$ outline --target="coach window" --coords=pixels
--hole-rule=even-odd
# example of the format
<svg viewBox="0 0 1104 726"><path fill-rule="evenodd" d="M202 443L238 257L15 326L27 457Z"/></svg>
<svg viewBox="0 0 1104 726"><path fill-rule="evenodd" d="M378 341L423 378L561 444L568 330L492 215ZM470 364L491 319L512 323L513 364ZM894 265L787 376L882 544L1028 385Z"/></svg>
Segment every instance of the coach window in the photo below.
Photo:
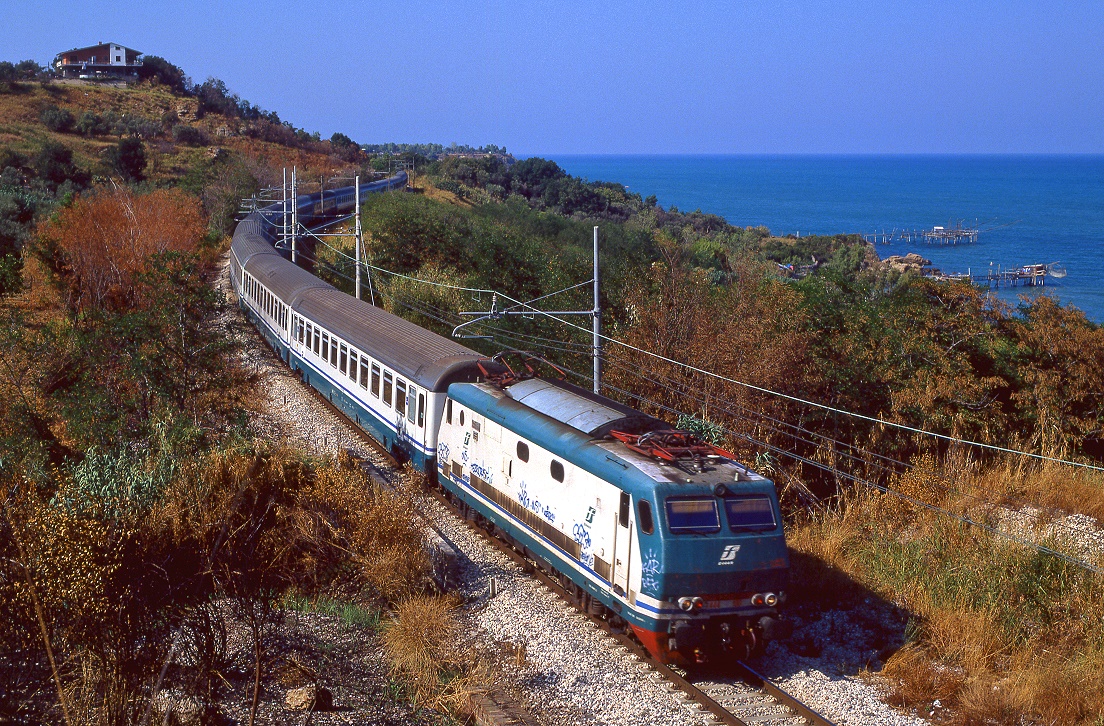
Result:
<svg viewBox="0 0 1104 726"><path fill-rule="evenodd" d="M392 373L386 370L383 375L383 401L389 408L392 403L392 386L393 380Z"/></svg>
<svg viewBox="0 0 1104 726"><path fill-rule="evenodd" d="M411 384L409 391L409 395L407 409L407 418L408 422L413 423L415 422L416 414L416 397L417 389Z"/></svg>
<svg viewBox="0 0 1104 726"><path fill-rule="evenodd" d="M395 407L400 416L400 418L406 414L407 404L406 394L407 392L405 381L399 379L396 383Z"/></svg>
<svg viewBox="0 0 1104 726"><path fill-rule="evenodd" d="M342 375L346 374L348 362L348 351L347 347L344 343L340 343L340 355L338 368Z"/></svg>
<svg viewBox="0 0 1104 726"><path fill-rule="evenodd" d="M329 357L329 337L327 333L323 332L321 338L321 356L324 361L328 361Z"/></svg>
<svg viewBox="0 0 1104 726"><path fill-rule="evenodd" d="M629 525L630 503L630 495L626 492L620 492L619 525L627 528Z"/></svg>
<svg viewBox="0 0 1104 726"><path fill-rule="evenodd" d="M418 393L418 410L417 423L418 427L425 427L425 410L426 398L424 393Z"/></svg>
<svg viewBox="0 0 1104 726"><path fill-rule="evenodd" d="M517 458L523 462L528 462L529 458L529 450L528 445L524 442L519 441L516 448Z"/></svg>
<svg viewBox="0 0 1104 726"><path fill-rule="evenodd" d="M638 501L638 521L641 531L645 534L653 534L654 530L654 523L651 505L649 501L643 499Z"/></svg>
<svg viewBox="0 0 1104 726"><path fill-rule="evenodd" d="M367 390L368 386L369 376L368 362L363 356L360 360L360 365L359 384L363 389Z"/></svg>
<svg viewBox="0 0 1104 726"><path fill-rule="evenodd" d="M560 461L553 460L550 465L550 472L552 477L557 481L563 483L565 474L563 465Z"/></svg>
<svg viewBox="0 0 1104 726"><path fill-rule="evenodd" d="M358 365L358 353L350 348L349 355L349 362L347 372L348 377L355 383L357 381Z"/></svg>
<svg viewBox="0 0 1104 726"><path fill-rule="evenodd" d="M451 398L446 400L445 416L446 418L446 423L450 425L452 424L452 410L453 402Z"/></svg>
<svg viewBox="0 0 1104 726"><path fill-rule="evenodd" d="M315 355L318 356L320 353L320 329L316 326L312 326L313 330L313 350Z"/></svg>
<svg viewBox="0 0 1104 726"><path fill-rule="evenodd" d="M338 365L338 339L335 337L331 337L330 354L330 365L336 368Z"/></svg>
<svg viewBox="0 0 1104 726"><path fill-rule="evenodd" d="M380 384L381 372L379 364L372 364L371 369L371 392L373 396L379 398L380 394Z"/></svg>

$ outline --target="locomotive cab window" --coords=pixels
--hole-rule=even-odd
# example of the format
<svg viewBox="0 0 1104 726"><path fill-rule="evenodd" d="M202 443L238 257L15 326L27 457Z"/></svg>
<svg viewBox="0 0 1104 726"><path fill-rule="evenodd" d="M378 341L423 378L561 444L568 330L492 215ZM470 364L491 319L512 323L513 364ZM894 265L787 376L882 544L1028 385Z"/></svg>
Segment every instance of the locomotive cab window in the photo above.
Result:
<svg viewBox="0 0 1104 726"><path fill-rule="evenodd" d="M524 442L519 441L517 445L517 457L520 461L524 462L528 462L529 458L529 450L528 445Z"/></svg>
<svg viewBox="0 0 1104 726"><path fill-rule="evenodd" d="M650 535L654 533L654 523L651 505L649 501L641 499L638 503L638 522L642 533Z"/></svg>
<svg viewBox="0 0 1104 726"><path fill-rule="evenodd" d="M679 498L671 497L666 502L666 506L669 530L674 533L711 533L720 531L720 521L717 503L715 497L687 497Z"/></svg>
<svg viewBox="0 0 1104 726"><path fill-rule="evenodd" d="M741 497L726 497L724 503L730 529L734 531L762 531L773 530L776 526L774 512L770 498L766 496L745 496Z"/></svg>
<svg viewBox="0 0 1104 726"><path fill-rule="evenodd" d="M564 481L565 473L563 464L559 461L553 460L550 465L550 471L552 478L561 483Z"/></svg>

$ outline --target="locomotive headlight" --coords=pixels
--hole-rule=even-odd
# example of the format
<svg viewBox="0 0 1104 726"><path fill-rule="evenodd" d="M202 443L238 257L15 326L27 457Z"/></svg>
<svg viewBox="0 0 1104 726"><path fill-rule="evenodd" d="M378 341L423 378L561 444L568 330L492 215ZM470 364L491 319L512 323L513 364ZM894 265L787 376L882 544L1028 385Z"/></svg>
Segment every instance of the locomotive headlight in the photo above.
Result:
<svg viewBox="0 0 1104 726"><path fill-rule="evenodd" d="M751 599L751 603L756 606L762 606L765 602L765 597L762 593L758 593L753 595Z"/></svg>
<svg viewBox="0 0 1104 726"><path fill-rule="evenodd" d="M692 600L692 605L694 610L699 610L703 609L704 605L704 600L700 597L694 597Z"/></svg>
<svg viewBox="0 0 1104 726"><path fill-rule="evenodd" d="M773 593L767 593L764 599L766 605L772 607L776 605L779 600L778 596Z"/></svg>
<svg viewBox="0 0 1104 726"><path fill-rule="evenodd" d="M694 599L690 597L683 597L678 600L678 604L681 610L689 612L693 609L694 605L693 601Z"/></svg>

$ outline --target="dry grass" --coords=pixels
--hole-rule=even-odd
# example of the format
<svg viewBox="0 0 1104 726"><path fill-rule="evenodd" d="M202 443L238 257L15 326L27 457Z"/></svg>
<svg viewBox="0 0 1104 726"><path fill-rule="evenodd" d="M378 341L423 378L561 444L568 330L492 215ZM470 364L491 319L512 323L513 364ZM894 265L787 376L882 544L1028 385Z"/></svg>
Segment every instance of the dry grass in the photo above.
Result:
<svg viewBox="0 0 1104 726"><path fill-rule="evenodd" d="M837 509L794 527L788 539L794 552L796 596L832 607L849 597L870 591L909 610L916 626L912 641L888 659L884 672L893 685L893 704L926 710L937 699L946 709L937 711L938 721L956 724L1100 724L1104 716L1104 577L1041 553L902 502L899 498L864 490L846 494ZM904 494L960 511L978 509L977 501L1006 501L1009 496L1029 499L1042 508L1088 513L1099 512L1100 477L1046 467L1005 466L984 472L940 465L930 459L922 461L894 484Z"/></svg>
<svg viewBox="0 0 1104 726"><path fill-rule="evenodd" d="M471 696L485 691L493 680L490 665L472 657L462 644L460 625L455 615L456 601L453 597L434 595L420 595L406 598L396 606L393 620L382 638L392 665L392 672L406 688L414 703L455 714L471 713Z"/></svg>

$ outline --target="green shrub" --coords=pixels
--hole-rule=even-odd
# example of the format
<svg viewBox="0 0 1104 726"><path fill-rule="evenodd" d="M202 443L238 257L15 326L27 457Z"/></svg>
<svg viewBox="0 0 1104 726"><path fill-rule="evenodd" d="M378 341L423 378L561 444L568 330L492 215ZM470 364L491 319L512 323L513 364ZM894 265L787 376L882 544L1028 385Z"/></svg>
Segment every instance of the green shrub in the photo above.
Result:
<svg viewBox="0 0 1104 726"><path fill-rule="evenodd" d="M45 107L40 114L40 120L51 131L62 133L66 133L72 130L74 126L75 120L72 114L69 110L60 108L52 104Z"/></svg>

